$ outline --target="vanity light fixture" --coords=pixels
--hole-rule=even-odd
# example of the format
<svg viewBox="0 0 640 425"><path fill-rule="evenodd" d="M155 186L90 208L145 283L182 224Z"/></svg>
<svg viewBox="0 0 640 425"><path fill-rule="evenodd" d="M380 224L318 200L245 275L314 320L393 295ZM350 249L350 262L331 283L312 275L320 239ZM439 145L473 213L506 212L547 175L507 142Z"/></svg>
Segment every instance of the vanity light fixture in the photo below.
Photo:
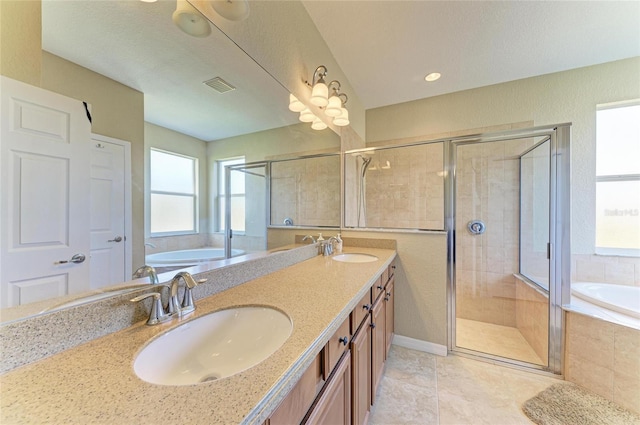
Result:
<svg viewBox="0 0 640 425"><path fill-rule="evenodd" d="M432 82L438 80L441 76L441 74L437 72L433 72L425 76L425 81L430 82Z"/></svg>
<svg viewBox="0 0 640 425"><path fill-rule="evenodd" d="M302 112L305 108L306 110L306 106L292 94L290 94L289 97L289 110L293 112Z"/></svg>
<svg viewBox="0 0 640 425"><path fill-rule="evenodd" d="M311 85L307 80L306 83L312 90L310 102L324 111L325 115L333 120L332 123L337 126L346 126L350 124L348 111L344 106L348 99L346 94L340 93L341 85L339 81L333 80L327 86L325 78L328 72L324 65L321 65L316 68L313 75ZM316 130L322 130L327 128L327 124L316 115L292 94L289 95L289 109L294 112L300 112L299 120L303 122L312 122L312 128Z"/></svg>
<svg viewBox="0 0 640 425"><path fill-rule="evenodd" d="M323 107L327 106L328 102L328 87L324 79L327 73L327 68L322 65L318 66L313 75L312 82L312 94L310 100L312 104L319 107Z"/></svg>
<svg viewBox="0 0 640 425"><path fill-rule="evenodd" d="M231 21L241 21L247 18L249 14L249 4L247 0L210 0L210 3L213 9L222 17Z"/></svg>
<svg viewBox="0 0 640 425"><path fill-rule="evenodd" d="M177 4L176 9L172 15L172 19L176 26L177 26L185 33L195 37L207 37L211 32L211 28L208 20L186 0L177 0Z"/></svg>

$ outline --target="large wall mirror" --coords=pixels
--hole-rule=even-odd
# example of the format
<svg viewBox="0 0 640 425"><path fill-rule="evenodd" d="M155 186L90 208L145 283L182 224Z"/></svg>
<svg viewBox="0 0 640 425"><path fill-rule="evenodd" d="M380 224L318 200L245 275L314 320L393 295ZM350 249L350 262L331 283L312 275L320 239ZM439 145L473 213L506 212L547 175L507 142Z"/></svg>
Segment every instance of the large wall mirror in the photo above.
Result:
<svg viewBox="0 0 640 425"><path fill-rule="evenodd" d="M314 132L308 124L300 123L297 115L288 110L288 90L212 24L207 23L210 33L201 37L190 36L173 24L172 15L184 2L172 0L149 3L138 1L43 0L42 7L43 80L53 87L66 87L64 95L81 98L73 93L76 86L99 94L111 108L107 110L101 105L93 104L93 132L109 137L120 138L131 143L133 270L145 263L145 256L163 251L215 245L222 247L224 234L220 217L220 167L226 160L239 159L248 163L260 161L340 152L340 138L330 129ZM196 231L182 235L152 234L150 223L150 153L152 149L195 158L197 162L198 203L195 209ZM86 81L78 78L77 70L89 71L120 83L128 94L87 86L98 80ZM131 114L124 119L104 125L118 110L137 107L126 100L141 94L144 100L140 115ZM18 318L39 313L47 306L40 301L31 305L2 309L2 322L16 320L16 315L6 312L24 307ZM313 182L307 182L300 197L309 196ZM339 194L339 171L331 178L337 178L336 190ZM115 283L98 289L107 292ZM307 225L326 225L312 220ZM340 206L338 201L334 211L339 212ZM339 227L339 220L330 222ZM264 230L270 223L264 222Z"/></svg>

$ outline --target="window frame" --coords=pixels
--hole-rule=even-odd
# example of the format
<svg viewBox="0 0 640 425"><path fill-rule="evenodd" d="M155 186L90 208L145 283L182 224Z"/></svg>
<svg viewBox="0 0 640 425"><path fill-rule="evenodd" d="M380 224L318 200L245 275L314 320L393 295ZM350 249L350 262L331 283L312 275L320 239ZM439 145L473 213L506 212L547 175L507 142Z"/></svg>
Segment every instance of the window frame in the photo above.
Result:
<svg viewBox="0 0 640 425"><path fill-rule="evenodd" d="M149 162L150 166L149 177L149 232L150 237L160 237L199 234L199 162L198 158L180 153L154 147L150 147ZM151 153L153 151L172 156L184 158L192 161L193 167L193 193L157 190L153 190L151 182L152 180ZM186 197L192 198L193 208L193 228L189 230L172 231L164 232L152 232L152 221L153 217L151 197L155 194L160 195L168 195Z"/></svg>
<svg viewBox="0 0 640 425"><path fill-rule="evenodd" d="M638 257L640 257L640 249L624 248L601 247L597 245L598 223L598 215L596 211L594 230L595 228L594 249L596 255ZM597 206L597 187L598 183L633 182L640 181L640 173L614 174L605 174L599 175L597 170L598 158L596 153L595 162L596 162L595 183L595 188L596 192L594 197ZM596 105L596 127L598 122L598 112L608 110L636 106L640 106L640 99ZM596 151L597 153L598 140L596 135Z"/></svg>

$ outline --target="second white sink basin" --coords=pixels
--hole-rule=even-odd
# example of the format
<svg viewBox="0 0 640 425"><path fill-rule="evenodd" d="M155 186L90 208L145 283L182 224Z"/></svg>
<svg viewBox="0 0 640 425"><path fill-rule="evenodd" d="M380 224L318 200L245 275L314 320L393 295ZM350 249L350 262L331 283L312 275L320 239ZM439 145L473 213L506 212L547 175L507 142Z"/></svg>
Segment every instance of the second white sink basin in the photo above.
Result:
<svg viewBox="0 0 640 425"><path fill-rule="evenodd" d="M363 263L377 261L378 257L369 254L357 253L344 253L333 256L333 260L341 262L359 263Z"/></svg>
<svg viewBox="0 0 640 425"><path fill-rule="evenodd" d="M134 370L137 376L146 382L163 385L188 385L211 381L227 377L251 368L267 358L283 345L292 332L293 324L287 315L273 308L248 306L218 311L191 321L161 335L146 346L137 356L134 362Z"/></svg>

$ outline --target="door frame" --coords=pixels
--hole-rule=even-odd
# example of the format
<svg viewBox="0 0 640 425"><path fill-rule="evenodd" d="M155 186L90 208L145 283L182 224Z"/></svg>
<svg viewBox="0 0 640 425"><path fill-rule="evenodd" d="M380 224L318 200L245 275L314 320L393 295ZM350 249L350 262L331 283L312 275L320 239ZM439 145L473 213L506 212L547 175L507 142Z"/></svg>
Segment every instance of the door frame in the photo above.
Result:
<svg viewBox="0 0 640 425"><path fill-rule="evenodd" d="M445 173L445 225L447 233L447 252L448 348L449 353L458 354L496 363L533 370L537 369L559 375L563 373L564 343L564 318L562 306L570 303L571 254L570 245L570 123L466 136L451 139L445 143L444 151ZM504 141L516 138L540 137L547 136L551 139L550 156L549 241L550 245L549 274L549 365L545 367L466 349L456 346L456 307L455 266L456 258L455 245L456 189L456 146L465 144Z"/></svg>
<svg viewBox="0 0 640 425"><path fill-rule="evenodd" d="M124 268L125 278L132 275L132 202L131 195L132 191L131 174L132 170L131 159L131 143L127 141L95 133L91 133L91 138L89 142L91 143L95 140L115 144L123 147L124 151L124 234L125 263Z"/></svg>

